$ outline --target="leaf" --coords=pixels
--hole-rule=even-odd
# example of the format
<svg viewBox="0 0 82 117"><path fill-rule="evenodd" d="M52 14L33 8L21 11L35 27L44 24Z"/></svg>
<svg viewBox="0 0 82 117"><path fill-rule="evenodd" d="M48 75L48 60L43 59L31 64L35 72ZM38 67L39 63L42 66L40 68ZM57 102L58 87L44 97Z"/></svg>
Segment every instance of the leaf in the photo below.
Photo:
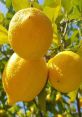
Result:
<svg viewBox="0 0 82 117"><path fill-rule="evenodd" d="M13 14L9 12L6 14L7 19L10 19L10 21L13 16Z"/></svg>
<svg viewBox="0 0 82 117"><path fill-rule="evenodd" d="M82 16L82 0L79 0L79 6L81 14Z"/></svg>
<svg viewBox="0 0 82 117"><path fill-rule="evenodd" d="M22 0L22 2L21 4L21 0L12 0L12 4L15 11L22 10L20 9L27 8L29 6L29 2L26 1L28 0Z"/></svg>
<svg viewBox="0 0 82 117"><path fill-rule="evenodd" d="M53 43L57 44L58 46L62 44L61 43L60 40L58 36L54 34L53 37Z"/></svg>
<svg viewBox="0 0 82 117"><path fill-rule="evenodd" d="M68 92L68 96L70 97L70 102L74 102L76 98L78 90L79 89L76 90L69 93Z"/></svg>
<svg viewBox="0 0 82 117"><path fill-rule="evenodd" d="M42 6L41 5L36 2L38 1L35 2L34 0L33 7L40 9L41 10L42 10Z"/></svg>
<svg viewBox="0 0 82 117"><path fill-rule="evenodd" d="M71 14L70 12L70 16L69 14L68 17L70 20L73 19L80 19L81 18L81 14L76 6L74 6L74 9L73 7Z"/></svg>
<svg viewBox="0 0 82 117"><path fill-rule="evenodd" d="M82 84L81 82L80 88L82 91Z"/></svg>
<svg viewBox="0 0 82 117"><path fill-rule="evenodd" d="M8 43L8 30L7 32L6 28L4 28L1 24L0 26L0 44Z"/></svg>
<svg viewBox="0 0 82 117"><path fill-rule="evenodd" d="M82 57L82 40L80 40L79 45L79 47L77 53L78 54ZM82 85L81 83L81 87L82 89Z"/></svg>
<svg viewBox="0 0 82 117"><path fill-rule="evenodd" d="M45 89L43 90L42 91L38 96L39 104L40 109L44 112L46 112L46 93Z"/></svg>
<svg viewBox="0 0 82 117"><path fill-rule="evenodd" d="M12 0L6 0L6 7L9 8L11 6L12 2Z"/></svg>
<svg viewBox="0 0 82 117"><path fill-rule="evenodd" d="M74 0L62 0L62 2L61 2L63 7L64 7L65 12L69 13L72 8L72 4L73 6L72 1Z"/></svg>
<svg viewBox="0 0 82 117"><path fill-rule="evenodd" d="M51 21L55 21L59 14L61 6L61 0L54 0L54 4L53 2L50 2L50 4L46 2L46 3L43 9L44 13L49 17ZM51 3L53 3L54 6L52 7Z"/></svg>
<svg viewBox="0 0 82 117"><path fill-rule="evenodd" d="M51 24L53 25L53 31L56 35L58 31L57 32L57 27L56 23Z"/></svg>
<svg viewBox="0 0 82 117"><path fill-rule="evenodd" d="M82 0L73 0L74 7L75 5L79 7L80 12L82 13Z"/></svg>
<svg viewBox="0 0 82 117"><path fill-rule="evenodd" d="M44 0L44 4L45 6L54 7L55 5L55 1L57 0Z"/></svg>
<svg viewBox="0 0 82 117"><path fill-rule="evenodd" d="M78 30L75 30L72 35L71 38L71 42L74 42L76 38L74 37L77 37L78 33L79 33Z"/></svg>
<svg viewBox="0 0 82 117"><path fill-rule="evenodd" d="M0 12L0 24L3 24L4 16L2 12Z"/></svg>
<svg viewBox="0 0 82 117"><path fill-rule="evenodd" d="M74 117L70 114L66 114L68 115L65 117Z"/></svg>

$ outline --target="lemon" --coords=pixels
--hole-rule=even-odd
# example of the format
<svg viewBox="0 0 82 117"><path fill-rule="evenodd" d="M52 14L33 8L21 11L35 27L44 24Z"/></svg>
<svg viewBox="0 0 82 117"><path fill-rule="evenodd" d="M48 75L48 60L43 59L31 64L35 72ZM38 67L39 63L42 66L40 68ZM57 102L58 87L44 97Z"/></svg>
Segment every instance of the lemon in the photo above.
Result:
<svg viewBox="0 0 82 117"><path fill-rule="evenodd" d="M47 78L47 75L48 71L46 63L44 59L45 58L41 58L37 60L27 60L27 61L24 59L20 57L15 53L11 56L11 57L7 64L3 73L2 82L3 82L3 86L6 92L8 99L8 103L11 105L19 101L30 101L34 99L40 92L44 86L46 82Z"/></svg>
<svg viewBox="0 0 82 117"><path fill-rule="evenodd" d="M80 96L79 101L80 108L82 108L82 96L81 98Z"/></svg>
<svg viewBox="0 0 82 117"><path fill-rule="evenodd" d="M51 58L48 63L49 71L49 80L53 87L59 91L64 92L62 93L67 93L72 91L78 88L82 80L82 61L81 57L77 54L71 51L64 51L59 53L55 56L56 57Z"/></svg>
<svg viewBox="0 0 82 117"><path fill-rule="evenodd" d="M48 18L43 12L38 9L34 8L25 8L27 9L23 9L17 12L13 17L10 23L8 33L8 39L10 43L10 44L16 53L23 58L28 59L37 59L45 55L52 41L53 35L52 24L50 20Z"/></svg>

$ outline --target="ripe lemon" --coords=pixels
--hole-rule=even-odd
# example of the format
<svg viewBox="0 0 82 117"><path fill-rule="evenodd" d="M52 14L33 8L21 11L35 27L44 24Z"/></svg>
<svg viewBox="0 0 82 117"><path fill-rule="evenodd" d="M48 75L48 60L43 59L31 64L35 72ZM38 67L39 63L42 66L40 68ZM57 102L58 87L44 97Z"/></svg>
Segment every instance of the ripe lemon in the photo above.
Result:
<svg viewBox="0 0 82 117"><path fill-rule="evenodd" d="M47 51L52 41L53 33L51 21L48 18L43 12L38 9L34 8L25 8L27 9L23 9L17 12L13 17L10 23L9 28L8 35L8 39L10 43L10 44L16 53L23 58L27 59L31 58L29 59L34 59L42 57Z"/></svg>
<svg viewBox="0 0 82 117"><path fill-rule="evenodd" d="M47 78L47 73L48 71L46 63L44 59L43 58L36 60L28 60L26 61L25 59L21 58L16 54L14 53L11 57L7 64L5 69L3 73L3 79L2 77L3 85L3 86L5 90L8 97L8 102L9 104L13 104L18 101L30 101L34 99L36 95L38 95L44 86L46 82Z"/></svg>
<svg viewBox="0 0 82 117"><path fill-rule="evenodd" d="M80 108L82 108L82 96L81 98L80 96L79 101Z"/></svg>
<svg viewBox="0 0 82 117"><path fill-rule="evenodd" d="M79 87L80 83L82 80L82 61L81 57L77 54L71 51L64 51L59 53L55 56L56 57L51 58L48 63L49 71L49 80L53 87L58 90L64 93L67 93L76 89Z"/></svg>

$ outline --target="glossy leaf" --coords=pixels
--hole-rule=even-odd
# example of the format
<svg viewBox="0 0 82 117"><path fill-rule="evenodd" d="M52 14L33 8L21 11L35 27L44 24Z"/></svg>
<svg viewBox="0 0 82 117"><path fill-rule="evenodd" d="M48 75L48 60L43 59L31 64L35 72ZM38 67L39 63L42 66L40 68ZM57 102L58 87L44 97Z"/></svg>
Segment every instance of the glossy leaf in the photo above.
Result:
<svg viewBox="0 0 82 117"><path fill-rule="evenodd" d="M81 14L76 6L72 9L72 11L68 17L70 20L73 19L80 19L81 18Z"/></svg>
<svg viewBox="0 0 82 117"><path fill-rule="evenodd" d="M0 44L8 43L8 33L6 29L7 28L4 28L1 24L0 26Z"/></svg>
<svg viewBox="0 0 82 117"><path fill-rule="evenodd" d="M26 0L21 0L23 1L19 0L12 0L12 4L15 11L22 10L20 9L27 8L29 6L29 2Z"/></svg>
<svg viewBox="0 0 82 117"><path fill-rule="evenodd" d="M45 6L54 7L55 5L55 1L57 0L44 0L44 4Z"/></svg>
<svg viewBox="0 0 82 117"><path fill-rule="evenodd" d="M81 14L82 16L82 0L79 0L79 6Z"/></svg>
<svg viewBox="0 0 82 117"><path fill-rule="evenodd" d="M78 30L75 30L72 35L71 38L71 42L74 42L75 40L75 38L78 34Z"/></svg>
<svg viewBox="0 0 82 117"><path fill-rule="evenodd" d="M10 8L11 4L12 4L12 0L6 0L6 7L9 8Z"/></svg>
<svg viewBox="0 0 82 117"><path fill-rule="evenodd" d="M65 11L65 12L69 13L72 8L73 4L72 5L73 0L62 0L61 3L62 1L62 5Z"/></svg>
<svg viewBox="0 0 82 117"><path fill-rule="evenodd" d="M44 13L49 17L51 21L55 21L59 14L61 7L61 0L55 0L54 3L54 7L51 7L51 4L44 5L46 6L43 8ZM50 3L52 3L51 1Z"/></svg>
<svg viewBox="0 0 82 117"><path fill-rule="evenodd" d="M77 54L79 54L82 58L82 40L80 40L79 45L79 49L78 47ZM80 89L82 89L82 84L81 82Z"/></svg>
<svg viewBox="0 0 82 117"><path fill-rule="evenodd" d="M3 24L4 16L2 12L0 12L0 24Z"/></svg>
<svg viewBox="0 0 82 117"><path fill-rule="evenodd" d="M76 90L71 92L67 95L70 97L70 102L74 102L76 98L77 94L77 91L79 90Z"/></svg>

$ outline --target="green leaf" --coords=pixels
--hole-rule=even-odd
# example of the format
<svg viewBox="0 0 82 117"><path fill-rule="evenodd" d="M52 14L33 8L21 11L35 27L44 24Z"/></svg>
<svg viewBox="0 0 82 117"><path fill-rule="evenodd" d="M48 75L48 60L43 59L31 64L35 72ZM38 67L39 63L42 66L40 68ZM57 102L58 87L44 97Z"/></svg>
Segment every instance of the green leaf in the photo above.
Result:
<svg viewBox="0 0 82 117"><path fill-rule="evenodd" d="M27 8L29 6L29 2L26 0L22 0L22 3L21 0L12 0L12 4L15 11L22 10L20 9Z"/></svg>
<svg viewBox="0 0 82 117"><path fill-rule="evenodd" d="M41 5L36 2L38 1L34 1L33 6L33 7L37 8L41 10L43 9Z"/></svg>
<svg viewBox="0 0 82 117"><path fill-rule="evenodd" d="M74 117L70 114L66 114L68 115L65 117Z"/></svg>
<svg viewBox="0 0 82 117"><path fill-rule="evenodd" d="M38 95L39 105L40 109L44 112L46 112L46 93L45 89Z"/></svg>
<svg viewBox="0 0 82 117"><path fill-rule="evenodd" d="M0 12L0 24L3 24L4 16L2 12Z"/></svg>
<svg viewBox="0 0 82 117"><path fill-rule="evenodd" d="M49 17L51 21L55 21L59 14L61 7L61 0L55 0L54 5L54 7L51 7L51 3L52 3L54 2L50 2L50 4L46 2L48 4L44 6L43 10L45 14Z"/></svg>
<svg viewBox="0 0 82 117"><path fill-rule="evenodd" d="M75 101L77 95L78 89L69 93L68 94L69 98L70 96L70 101L73 102Z"/></svg>
<svg viewBox="0 0 82 117"><path fill-rule="evenodd" d="M79 7L80 12L82 13L82 0L73 0L74 7L75 5Z"/></svg>
<svg viewBox="0 0 82 117"><path fill-rule="evenodd" d="M12 0L6 0L6 7L9 8L11 6L12 2Z"/></svg>
<svg viewBox="0 0 82 117"><path fill-rule="evenodd" d="M78 39L76 38L79 32L77 31L79 30L75 30L72 35L71 38L71 42L77 41L74 39Z"/></svg>
<svg viewBox="0 0 82 117"><path fill-rule="evenodd" d="M6 14L7 19L11 19L13 16L13 14L9 12Z"/></svg>
<svg viewBox="0 0 82 117"><path fill-rule="evenodd" d="M63 7L65 11L65 12L69 13L72 8L73 4L73 2L72 4L73 0L62 0L61 2Z"/></svg>
<svg viewBox="0 0 82 117"><path fill-rule="evenodd" d="M68 17L70 20L73 19L80 19L81 18L81 14L76 6L75 5L73 9L72 10L72 11Z"/></svg>
<svg viewBox="0 0 82 117"><path fill-rule="evenodd" d="M79 6L81 14L82 16L82 0L79 0Z"/></svg>
<svg viewBox="0 0 82 117"><path fill-rule="evenodd" d="M80 39L79 46L77 53L78 54L82 57L82 40L81 41ZM80 88L82 89L82 82Z"/></svg>
<svg viewBox="0 0 82 117"><path fill-rule="evenodd" d="M53 31L56 35L58 31L57 32L57 27L56 23L51 24L53 25Z"/></svg>
<svg viewBox="0 0 82 117"><path fill-rule="evenodd" d="M1 24L0 26L0 44L8 43L8 33L6 29L7 28L4 28Z"/></svg>
<svg viewBox="0 0 82 117"><path fill-rule="evenodd" d="M45 6L54 7L55 3L56 0L44 0L44 4Z"/></svg>

